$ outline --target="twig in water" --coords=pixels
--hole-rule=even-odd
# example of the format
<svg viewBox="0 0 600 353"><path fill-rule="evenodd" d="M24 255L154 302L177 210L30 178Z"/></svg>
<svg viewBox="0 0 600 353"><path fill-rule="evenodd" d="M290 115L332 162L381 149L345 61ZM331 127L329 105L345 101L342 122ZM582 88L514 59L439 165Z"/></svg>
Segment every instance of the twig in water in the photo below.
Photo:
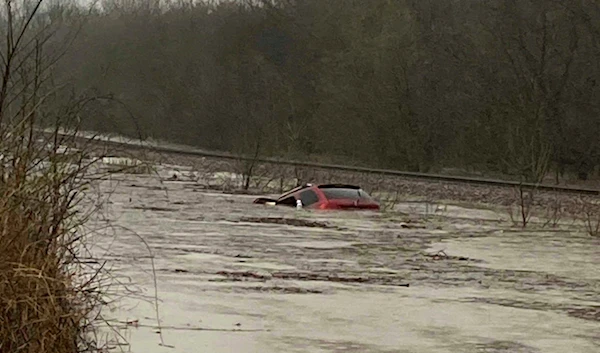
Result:
<svg viewBox="0 0 600 353"><path fill-rule="evenodd" d="M203 331L226 332L270 332L270 329L242 329L236 328L232 329L218 328L189 327L175 326L160 326L160 327L149 325L139 324L139 321L136 325L136 327L141 327L150 328L158 330L166 330L189 331ZM118 322L127 326L131 326L131 322L123 321Z"/></svg>
<svg viewBox="0 0 600 353"><path fill-rule="evenodd" d="M158 301L159 303L158 294L158 285L155 265L154 260L154 255L150 246L147 242L141 235L134 231L122 226L118 226L122 229L126 230L130 232L134 235L141 240L147 249L150 256L149 257L151 261L152 270L153 276L152 274L154 285L154 301L156 317L161 345L167 347L169 346L165 345L162 333L161 326L159 310Z"/></svg>

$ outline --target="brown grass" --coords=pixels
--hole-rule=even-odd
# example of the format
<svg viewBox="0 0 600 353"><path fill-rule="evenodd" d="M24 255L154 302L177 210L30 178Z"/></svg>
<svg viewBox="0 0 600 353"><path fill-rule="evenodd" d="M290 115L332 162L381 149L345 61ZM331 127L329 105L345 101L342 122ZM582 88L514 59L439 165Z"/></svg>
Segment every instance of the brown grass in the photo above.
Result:
<svg viewBox="0 0 600 353"><path fill-rule="evenodd" d="M78 150L63 147L75 145L75 131L66 135L59 134L57 127L80 126L86 104L98 98L75 96L66 82L58 82L53 72L54 65L63 55L78 32L78 26L85 21L85 16L62 22L56 14L69 10L56 4L46 4L41 0L23 1L8 1L0 5L0 58L0 203L0 352L68 353L98 351L94 330L99 313L98 308L103 302L104 280L102 266L90 260L85 251L85 222L97 211L92 207L84 210L81 204L94 177L95 161L84 151L89 150L86 146ZM54 132L45 133L40 130L41 126L52 126L57 128Z"/></svg>
<svg viewBox="0 0 600 353"><path fill-rule="evenodd" d="M82 152L58 153L58 146L67 142L55 135L41 143L33 142L43 135L34 134L32 129L19 130L1 131L0 152L3 156L0 170L0 352L19 352L54 353L88 351L95 348L91 333L93 319L91 315L101 302L99 270L87 266L82 260L82 226L92 210L85 215L78 206L84 196L87 183L85 176L90 172L92 164Z"/></svg>

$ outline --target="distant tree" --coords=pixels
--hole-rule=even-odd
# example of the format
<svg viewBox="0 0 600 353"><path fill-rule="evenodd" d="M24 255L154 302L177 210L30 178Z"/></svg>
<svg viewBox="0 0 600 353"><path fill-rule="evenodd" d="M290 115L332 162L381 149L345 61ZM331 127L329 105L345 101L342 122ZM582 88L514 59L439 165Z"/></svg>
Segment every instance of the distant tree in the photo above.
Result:
<svg viewBox="0 0 600 353"><path fill-rule="evenodd" d="M597 2L541 0L517 0L490 2L469 0L429 1L268 0L171 2L123 0L103 0L57 73L76 78L75 92L91 86L96 93L112 95L124 104L92 107L97 114L86 122L88 127L132 134L138 131L130 116L135 116L140 129L150 136L221 150L251 153L260 144L260 154L299 159L318 159L419 171L439 171L447 167L512 176L519 180L540 181L553 169L556 180L569 173L585 178L600 164L597 140L600 65L596 59L600 54L600 11Z"/></svg>

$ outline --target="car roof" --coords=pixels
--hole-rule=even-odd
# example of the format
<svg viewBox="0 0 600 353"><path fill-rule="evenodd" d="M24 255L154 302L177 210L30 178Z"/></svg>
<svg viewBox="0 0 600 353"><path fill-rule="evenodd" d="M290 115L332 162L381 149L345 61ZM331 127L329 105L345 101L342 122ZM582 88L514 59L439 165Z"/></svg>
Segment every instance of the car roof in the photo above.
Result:
<svg viewBox="0 0 600 353"><path fill-rule="evenodd" d="M323 185L318 185L318 188L322 189L329 188L340 188L353 189L357 190L361 189L359 186L347 184L321 184Z"/></svg>
<svg viewBox="0 0 600 353"><path fill-rule="evenodd" d="M282 194L277 198L281 199L290 196L290 195L305 189L311 188L315 187L320 189L343 188L359 190L362 188L356 185L346 184L333 183L327 184L317 184L307 183L300 186L298 186Z"/></svg>
<svg viewBox="0 0 600 353"><path fill-rule="evenodd" d="M312 184L308 183L300 186L298 186L284 193L279 196L280 199L288 196L294 193L304 189L309 188L315 186Z"/></svg>

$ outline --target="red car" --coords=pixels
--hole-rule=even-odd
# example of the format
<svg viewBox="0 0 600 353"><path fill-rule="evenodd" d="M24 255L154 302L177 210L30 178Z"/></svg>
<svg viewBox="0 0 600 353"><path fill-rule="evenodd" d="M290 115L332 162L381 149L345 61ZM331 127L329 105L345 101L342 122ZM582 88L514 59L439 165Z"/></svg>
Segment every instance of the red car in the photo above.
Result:
<svg viewBox="0 0 600 353"><path fill-rule="evenodd" d="M295 188L283 194L276 199L271 199L262 197L254 200L254 203L261 204L267 204L282 205L296 207L300 200L302 208L321 209L335 209L339 210L348 209L358 209L379 210L380 206L369 194L357 186L340 184L324 184L320 185L310 184L306 184Z"/></svg>

